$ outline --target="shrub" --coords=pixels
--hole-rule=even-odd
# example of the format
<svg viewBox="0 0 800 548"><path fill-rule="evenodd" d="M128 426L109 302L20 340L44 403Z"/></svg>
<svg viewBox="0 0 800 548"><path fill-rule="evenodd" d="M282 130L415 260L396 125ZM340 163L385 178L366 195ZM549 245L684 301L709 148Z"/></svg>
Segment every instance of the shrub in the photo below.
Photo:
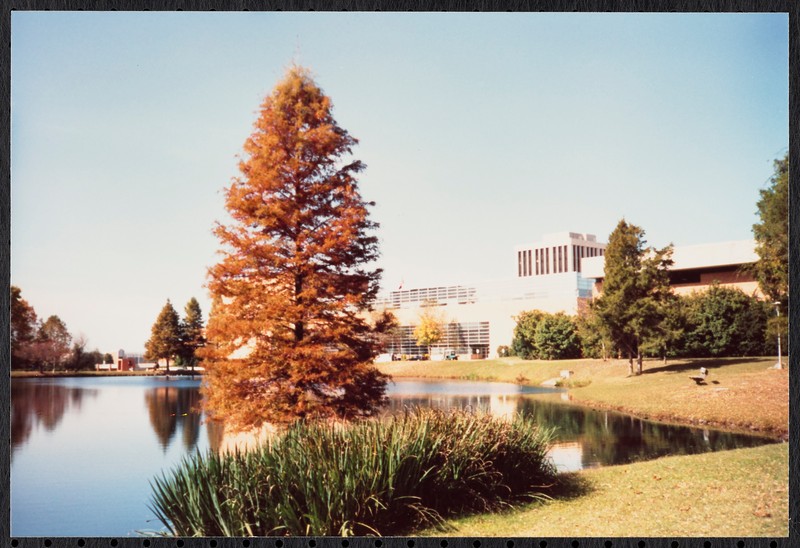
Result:
<svg viewBox="0 0 800 548"><path fill-rule="evenodd" d="M581 356L581 344L576 323L574 319L562 313L552 314L535 310L522 312L517 318L512 345L514 354L525 359L564 359L577 358Z"/></svg>
<svg viewBox="0 0 800 548"><path fill-rule="evenodd" d="M571 318L562 313L546 315L538 324L534 333L534 345L539 359L568 359L580 357L581 351L580 342L575 323Z"/></svg>
<svg viewBox="0 0 800 548"><path fill-rule="evenodd" d="M521 312L516 318L517 323L515 327L512 343L512 350L515 355L524 359L534 359L537 357L534 342L534 335L539 322L543 319L546 314L537 310Z"/></svg>
<svg viewBox="0 0 800 548"><path fill-rule="evenodd" d="M770 311L769 305L734 288L713 285L707 291L687 297L686 349L689 354L696 357L749 356L764 354L766 337L767 322Z"/></svg>
<svg viewBox="0 0 800 548"><path fill-rule="evenodd" d="M173 535L190 536L344 535L395 534L419 526L441 524L444 516L473 511L484 511L523 497L541 496L543 486L553 481L556 469L545 454L552 432L538 428L528 419L518 416L508 423L487 415L419 409L386 419L363 421L346 426L327 423L296 423L269 443L247 453L195 455L184 459L176 469L153 480L153 512Z"/></svg>

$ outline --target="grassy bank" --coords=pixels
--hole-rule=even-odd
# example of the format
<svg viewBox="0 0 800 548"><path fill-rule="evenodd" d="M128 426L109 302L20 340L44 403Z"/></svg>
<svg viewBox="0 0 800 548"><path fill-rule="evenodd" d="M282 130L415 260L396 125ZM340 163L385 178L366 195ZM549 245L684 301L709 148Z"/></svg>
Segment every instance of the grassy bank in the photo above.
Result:
<svg viewBox="0 0 800 548"><path fill-rule="evenodd" d="M448 530L430 529L418 533L424 535L529 537L566 536L632 536L636 537L705 536L760 537L788 535L788 443L753 448L689 456L669 457L647 462L582 471L571 475L567 491L550 501L535 503L500 513L478 515L447 521Z"/></svg>
<svg viewBox="0 0 800 548"><path fill-rule="evenodd" d="M642 376L628 376L628 365L626 360L591 360L529 361L516 358L503 359L456 362L393 362L378 365L381 371L394 377L444 378L500 381L536 385L559 376L559 371L567 369L574 372L569 390L573 402L595 407L613 409L649 419L689 424L701 424L734 431L756 431L783 438L788 434L788 370L769 369L775 362L775 358L740 358L676 360L664 364L660 361L646 361ZM696 385L689 377L705 366L710 371L706 385Z"/></svg>

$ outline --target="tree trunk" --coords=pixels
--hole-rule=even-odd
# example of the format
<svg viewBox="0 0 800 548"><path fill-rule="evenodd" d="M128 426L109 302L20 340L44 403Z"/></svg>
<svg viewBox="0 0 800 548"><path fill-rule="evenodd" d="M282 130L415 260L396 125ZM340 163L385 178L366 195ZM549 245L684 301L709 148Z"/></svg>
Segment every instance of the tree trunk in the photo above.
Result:
<svg viewBox="0 0 800 548"><path fill-rule="evenodd" d="M295 274L295 299L297 304L300 305L304 302L300 294L303 290L304 280L304 276L300 274ZM297 321L294 325L294 332L295 342L298 343L304 339L304 321Z"/></svg>
<svg viewBox="0 0 800 548"><path fill-rule="evenodd" d="M642 374L643 366L643 357L640 351L637 351L637 364L638 370L637 375L641 375Z"/></svg>
<svg viewBox="0 0 800 548"><path fill-rule="evenodd" d="M634 373L633 358L633 354L631 353L629 353L629 376L632 376Z"/></svg>
<svg viewBox="0 0 800 548"><path fill-rule="evenodd" d="M166 374L169 374L170 371L169 366L169 357L166 357Z"/></svg>

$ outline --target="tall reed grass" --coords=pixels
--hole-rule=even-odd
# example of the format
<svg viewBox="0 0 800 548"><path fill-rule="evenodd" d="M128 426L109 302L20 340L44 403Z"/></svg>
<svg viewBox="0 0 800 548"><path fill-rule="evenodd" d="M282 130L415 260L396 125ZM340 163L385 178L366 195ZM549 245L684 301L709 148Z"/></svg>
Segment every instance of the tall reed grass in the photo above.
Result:
<svg viewBox="0 0 800 548"><path fill-rule="evenodd" d="M553 482L557 471L545 454L552 434L519 415L508 423L484 414L416 409L389 418L359 422L347 426L316 423L297 423L256 450L221 455L213 453L186 457L177 468L152 480L153 496L151 508L171 534L183 536L356 535L401 534L419 527L441 524L445 516L494 509L525 497L542 496L545 486Z"/></svg>

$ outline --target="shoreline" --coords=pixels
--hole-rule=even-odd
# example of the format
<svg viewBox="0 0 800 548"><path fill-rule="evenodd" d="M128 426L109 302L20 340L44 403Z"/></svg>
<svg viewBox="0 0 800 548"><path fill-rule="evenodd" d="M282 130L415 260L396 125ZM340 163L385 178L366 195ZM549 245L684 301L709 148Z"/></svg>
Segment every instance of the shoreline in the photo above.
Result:
<svg viewBox="0 0 800 548"><path fill-rule="evenodd" d="M745 425L734 423L724 423L717 421L703 421L670 414L658 415L639 412L632 408L620 405L608 404L588 399L578 399L571 388L562 389L569 395L569 401L561 404L568 405L573 405L601 411L612 411L627 415L638 419L680 426L686 426L698 428L706 427L731 433L756 435L770 438L776 441L788 441L788 427L784 430L778 430L758 427L754 425ZM392 375L392 378L423 380L458 380L476 382L495 382L537 388L550 388L539 384L521 383L516 383L494 379L465 379L453 376L436 376L420 377L416 375Z"/></svg>
<svg viewBox="0 0 800 548"><path fill-rule="evenodd" d="M590 394L582 394L582 387L564 387L565 392L569 395L569 404L596 410L607 410L622 413L640 419L663 423L701 428L705 427L727 432L767 437L777 441L788 441L788 424L784 427L767 426L742 421L722 419L718 416L714 418L702 419L677 412L673 409L659 410L643 409L615 401L602 401L592 398ZM464 375L460 375L453 372L449 374L431 374L430 370L422 374L418 370L405 373L401 371L386 372L390 378L425 380L451 380L507 383L534 388L548 388L541 385L541 379L526 379L521 382L491 374L474 372ZM152 377L166 377L165 371L58 371L54 372L22 371L10 371L10 378L64 378L87 377L129 377L133 376ZM204 372L178 369L170 370L169 377L202 378ZM575 363L563 365L575 367ZM579 378L592 378L580 375ZM419 362L414 362L415 369Z"/></svg>
<svg viewBox="0 0 800 548"><path fill-rule="evenodd" d="M710 428L721 431L767 437L777 441L788 441L788 392L784 402L780 392L766 392L762 385L766 382L769 390L788 389L788 369L781 380L777 371L762 367L770 358L748 358L676 360L668 365L653 361L642 376L627 376L627 361L570 360L561 362L529 361L514 359L487 360L483 362L465 362L457 367L450 363L443 367L433 361L424 366L419 362L395 362L391 364L379 364L378 369L392 378L405 379L471 380L489 382L508 382L528 387L541 388L543 382L558 376L558 370L574 370L570 382L579 384L562 387L569 396L569 404L593 409L619 412L639 419L698 428ZM709 367L712 375L709 386L697 390L685 377L701 366ZM742 413L740 409L753 408L758 401L758 413Z"/></svg>
<svg viewBox="0 0 800 548"><path fill-rule="evenodd" d="M571 397L569 403L597 410L613 411L628 415L639 419L668 424L698 428L707 427L716 430L737 434L746 434L767 437L777 441L788 441L788 428L782 429L762 428L758 426L708 420L694 419L672 414L650 414L636 411L625 406L604 403L591 400L583 400L575 398L573 394L568 391Z"/></svg>
<svg viewBox="0 0 800 548"><path fill-rule="evenodd" d="M92 370L88 371L46 371L42 373L35 371L28 371L12 370L10 373L10 378L63 378L86 377L129 377L133 376L150 377L176 376L199 377L203 375L202 371L181 370L170 369L168 376L166 370L150 371L96 371Z"/></svg>

